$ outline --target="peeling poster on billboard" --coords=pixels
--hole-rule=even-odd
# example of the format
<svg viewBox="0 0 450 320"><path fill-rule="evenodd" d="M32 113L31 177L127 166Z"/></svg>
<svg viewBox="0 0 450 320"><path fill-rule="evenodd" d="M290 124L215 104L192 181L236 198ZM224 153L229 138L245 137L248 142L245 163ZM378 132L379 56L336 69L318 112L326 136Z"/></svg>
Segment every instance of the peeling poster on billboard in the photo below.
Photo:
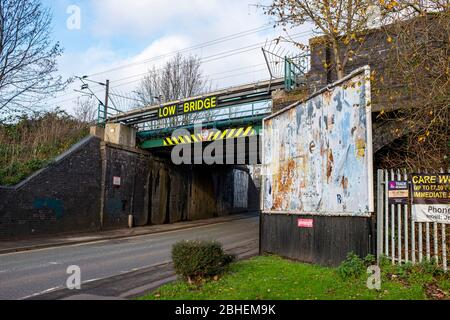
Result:
<svg viewBox="0 0 450 320"><path fill-rule="evenodd" d="M369 216L373 209L372 135L371 119L370 82L370 69L364 66L347 77L319 92L306 101L287 108L269 117L264 120L263 175L263 211L269 213Z"/></svg>

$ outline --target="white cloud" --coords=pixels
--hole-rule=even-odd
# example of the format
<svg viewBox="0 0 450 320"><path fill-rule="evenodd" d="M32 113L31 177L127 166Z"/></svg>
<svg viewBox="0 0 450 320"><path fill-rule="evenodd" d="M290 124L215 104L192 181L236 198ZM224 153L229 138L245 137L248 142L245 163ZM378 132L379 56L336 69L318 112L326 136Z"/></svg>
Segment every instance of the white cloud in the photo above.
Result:
<svg viewBox="0 0 450 320"><path fill-rule="evenodd" d="M106 70L112 70L95 76L91 78L100 82L110 78L113 87L122 92L130 92L135 89L142 74L155 65L159 66L169 58L148 61L153 58L195 45L262 26L268 23L268 18L258 9L241 0L213 0L209 1L199 0L174 0L170 1L156 0L130 0L126 1L116 0L97 0L92 3L94 21L92 29L95 35L93 38L110 45L95 45L85 52L79 53L67 53L61 60L61 68L64 74L91 75ZM213 88L221 88L264 79L269 77L263 56L258 45L253 50L208 62L210 56L264 42L275 38L279 31L269 28L261 32L251 34L211 46L207 46L187 52L208 61L201 66L204 72L212 82ZM112 39L119 39L127 37L128 42L137 42L141 48L143 43L149 43L140 53L126 55L127 49L111 47ZM72 103L61 97L58 101L64 101L64 106L69 110ZM133 47L127 52L133 52Z"/></svg>
<svg viewBox="0 0 450 320"><path fill-rule="evenodd" d="M96 13L96 21L93 25L93 31L99 35L126 35L136 37L151 37L157 34L166 33L167 30L191 30L199 28L205 33L209 32L210 26L219 22L224 22L229 21L222 27L232 29L234 25L244 24L248 26L251 22L249 19L241 20L240 18L247 15L249 11L249 7L243 0L173 0L169 1L165 0L98 0L93 3L93 9ZM255 20L262 20L255 16Z"/></svg>
<svg viewBox="0 0 450 320"><path fill-rule="evenodd" d="M64 77L70 77L75 75L80 76L84 75L87 70L93 70L100 69L107 66L111 63L113 63L121 58L111 48L107 48L100 46L93 46L84 52L80 53L74 52L70 53L65 53L59 60L59 64L60 68L63 72Z"/></svg>

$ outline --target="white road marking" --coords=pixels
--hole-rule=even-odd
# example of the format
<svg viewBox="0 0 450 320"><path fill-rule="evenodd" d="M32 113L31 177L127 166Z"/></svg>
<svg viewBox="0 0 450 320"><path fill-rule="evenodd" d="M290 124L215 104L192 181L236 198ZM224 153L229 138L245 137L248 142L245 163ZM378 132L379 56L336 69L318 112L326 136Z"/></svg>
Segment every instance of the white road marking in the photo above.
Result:
<svg viewBox="0 0 450 320"><path fill-rule="evenodd" d="M60 286L52 288L48 289L47 289L43 291L36 293L30 295L19 299L17 300L23 300L39 296L48 293L61 289L63 289L64 288ZM170 263L172 261L163 261L165 262L161 262L151 265L138 268L135 268L127 272L124 272L123 274L141 270L144 269L166 264ZM93 279L82 282L82 284L81 285L96 281L103 280L113 277L115 276L113 275L114 276L109 276L102 278ZM76 290L74 291L78 291L80 290Z"/></svg>
<svg viewBox="0 0 450 320"><path fill-rule="evenodd" d="M41 295L52 292L53 291L55 291L62 288L63 287L58 286L58 287L51 288L37 293L35 293L31 295L20 298L19 300L23 300L27 299Z"/></svg>

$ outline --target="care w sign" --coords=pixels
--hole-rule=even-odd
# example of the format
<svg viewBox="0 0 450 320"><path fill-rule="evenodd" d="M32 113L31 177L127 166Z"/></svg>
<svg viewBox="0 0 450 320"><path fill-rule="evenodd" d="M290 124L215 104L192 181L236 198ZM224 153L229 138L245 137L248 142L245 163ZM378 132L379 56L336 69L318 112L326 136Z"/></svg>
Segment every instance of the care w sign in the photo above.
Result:
<svg viewBox="0 0 450 320"><path fill-rule="evenodd" d="M450 224L450 174L413 174L411 178L412 186L412 210L413 220L416 222L435 222L439 223Z"/></svg>

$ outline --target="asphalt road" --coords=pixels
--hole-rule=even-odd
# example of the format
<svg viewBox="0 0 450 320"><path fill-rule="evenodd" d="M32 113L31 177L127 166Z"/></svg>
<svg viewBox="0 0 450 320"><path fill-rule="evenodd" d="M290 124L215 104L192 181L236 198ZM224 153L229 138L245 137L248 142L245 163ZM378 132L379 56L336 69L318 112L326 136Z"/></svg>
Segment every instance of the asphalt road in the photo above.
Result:
<svg viewBox="0 0 450 320"><path fill-rule="evenodd" d="M227 251L258 238L258 217L245 219L158 234L148 235L118 240L110 240L71 246L52 248L25 252L0 255L0 300L15 300L33 297L66 287L66 281L69 276L66 272L69 266L75 265L80 267L82 283L103 279L134 271L170 261L170 253L172 245L179 240L205 239L221 241Z"/></svg>

